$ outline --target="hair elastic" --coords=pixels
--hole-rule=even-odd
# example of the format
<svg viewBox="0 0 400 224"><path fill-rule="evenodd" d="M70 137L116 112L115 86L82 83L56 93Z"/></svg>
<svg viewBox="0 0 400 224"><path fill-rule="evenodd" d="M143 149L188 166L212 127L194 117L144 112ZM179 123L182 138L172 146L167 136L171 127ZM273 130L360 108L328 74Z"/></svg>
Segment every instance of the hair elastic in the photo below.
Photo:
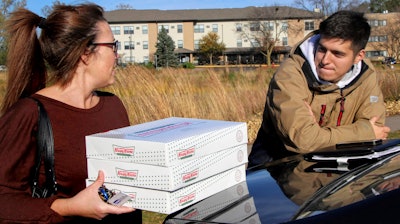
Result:
<svg viewBox="0 0 400 224"><path fill-rule="evenodd" d="M46 26L46 18L40 17L40 21L38 25L39 28L44 29Z"/></svg>

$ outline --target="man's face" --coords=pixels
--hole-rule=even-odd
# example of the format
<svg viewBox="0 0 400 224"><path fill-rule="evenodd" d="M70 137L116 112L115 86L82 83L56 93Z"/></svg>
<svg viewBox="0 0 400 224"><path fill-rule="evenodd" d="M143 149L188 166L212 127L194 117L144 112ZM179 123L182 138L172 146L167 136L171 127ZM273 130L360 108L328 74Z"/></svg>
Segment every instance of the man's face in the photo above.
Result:
<svg viewBox="0 0 400 224"><path fill-rule="evenodd" d="M364 50L355 53L351 47L351 41L344 41L343 39L335 38L331 38L329 39L321 37L316 52L314 61L316 68L317 73L320 79L334 83L336 83L349 71L353 64L357 63L364 58L365 52Z"/></svg>

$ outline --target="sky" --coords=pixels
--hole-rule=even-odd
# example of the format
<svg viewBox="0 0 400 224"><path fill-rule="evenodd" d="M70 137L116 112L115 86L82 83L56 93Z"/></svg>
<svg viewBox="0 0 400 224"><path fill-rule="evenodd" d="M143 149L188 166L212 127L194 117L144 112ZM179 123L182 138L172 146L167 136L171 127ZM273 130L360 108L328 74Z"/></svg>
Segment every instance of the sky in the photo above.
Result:
<svg viewBox="0 0 400 224"><path fill-rule="evenodd" d="M89 2L93 2L103 7L107 11L114 10L118 4L127 4L133 7L133 9L158 9L162 10L181 9L198 9L221 8L241 8L249 6L290 6L295 7L294 3L293 5L294 0L200 0L202 1L196 0L93 0ZM27 0L27 9L32 11L41 16L43 7L52 5L55 0ZM59 1L65 4L75 4L84 3L88 1L76 0L61 0Z"/></svg>

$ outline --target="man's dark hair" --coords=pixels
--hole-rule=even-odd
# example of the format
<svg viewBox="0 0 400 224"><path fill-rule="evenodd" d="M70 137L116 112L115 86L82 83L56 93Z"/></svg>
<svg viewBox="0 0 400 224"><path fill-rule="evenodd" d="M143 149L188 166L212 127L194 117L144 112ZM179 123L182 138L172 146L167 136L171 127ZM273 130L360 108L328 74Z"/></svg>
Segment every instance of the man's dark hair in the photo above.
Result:
<svg viewBox="0 0 400 224"><path fill-rule="evenodd" d="M356 53L365 48L369 38L371 28L363 14L358 12L342 10L335 13L330 16L321 23L319 28L319 32L323 38L338 38L342 39L346 41L351 41L353 50Z"/></svg>

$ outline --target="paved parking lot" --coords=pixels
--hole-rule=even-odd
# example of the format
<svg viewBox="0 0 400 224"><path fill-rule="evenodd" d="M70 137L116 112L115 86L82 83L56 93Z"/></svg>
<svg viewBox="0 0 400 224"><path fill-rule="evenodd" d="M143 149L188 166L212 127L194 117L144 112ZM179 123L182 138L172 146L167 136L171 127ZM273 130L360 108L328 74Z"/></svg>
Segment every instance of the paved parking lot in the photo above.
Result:
<svg viewBox="0 0 400 224"><path fill-rule="evenodd" d="M391 128L391 132L392 131L400 130L400 115L396 115L394 116L390 116L386 118L386 122L385 122L387 126Z"/></svg>

